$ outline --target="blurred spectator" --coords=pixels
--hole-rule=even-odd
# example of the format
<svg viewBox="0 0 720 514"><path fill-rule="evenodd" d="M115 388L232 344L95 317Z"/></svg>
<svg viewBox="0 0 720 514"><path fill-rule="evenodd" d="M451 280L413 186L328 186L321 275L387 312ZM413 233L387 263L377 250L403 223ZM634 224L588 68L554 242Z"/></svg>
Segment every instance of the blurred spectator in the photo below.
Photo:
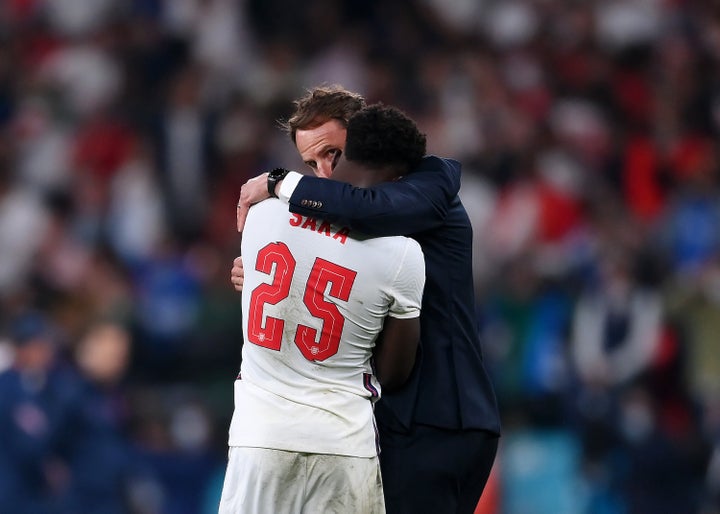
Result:
<svg viewBox="0 0 720 514"><path fill-rule="evenodd" d="M132 268L132 277L135 301L135 317L137 334L142 343L137 349L137 369L144 377L154 380L172 377L179 372L181 367L191 365L187 360L187 346L197 319L201 293L197 270L193 269L184 251L175 241L167 240L158 247L150 258L142 261Z"/></svg>
<svg viewBox="0 0 720 514"><path fill-rule="evenodd" d="M482 314L484 323L484 342L505 426L532 424L553 425L562 417L561 402L567 382L568 363L565 353L565 344L571 313L571 305L568 295L554 281L541 279L530 272L530 267L525 259L515 259L504 267L502 283L495 282L487 297Z"/></svg>
<svg viewBox="0 0 720 514"><path fill-rule="evenodd" d="M41 82L46 84L51 91L57 91L63 102L63 107L69 110L70 115L82 118L108 106L119 92L124 78L117 62L98 40L87 38L77 38L55 48L41 61L38 71ZM75 0L54 0L55 3L69 2L80 6L84 4ZM79 12L89 12L81 7ZM100 1L94 5L101 5Z"/></svg>
<svg viewBox="0 0 720 514"><path fill-rule="evenodd" d="M673 267L680 275L694 275L720 253L720 212L719 193L717 185L718 158L713 148L705 142L697 146L678 152L673 171L680 179L664 215L664 223L660 227L660 240L671 261Z"/></svg>
<svg viewBox="0 0 720 514"><path fill-rule="evenodd" d="M631 258L620 251L602 260L598 276L579 296L574 315L571 339L571 352L575 369L583 386L605 390L611 394L631 382L651 366L659 346L663 320L662 306L660 293L654 287L639 283L636 279Z"/></svg>
<svg viewBox="0 0 720 514"><path fill-rule="evenodd" d="M666 512L670 514L680 514L686 512L701 512L703 501L702 489L698 486L703 480L708 461L709 447L700 434L696 416L681 405L675 404L675 410L669 418L667 406L661 406L646 387L639 385L625 389L620 398L617 425L620 441L615 458L616 487L628 512Z"/></svg>
<svg viewBox="0 0 720 514"><path fill-rule="evenodd" d="M0 155L0 296L4 296L23 288L31 272L33 257L40 248L48 222L48 214L43 205L39 192L13 180L9 163L3 161Z"/></svg>
<svg viewBox="0 0 720 514"><path fill-rule="evenodd" d="M154 121L156 153L168 216L173 234L185 242L192 241L202 235L203 227L207 217L209 188L214 156L214 113L205 110L201 93L202 85L200 70L191 65L179 71L170 81L168 98Z"/></svg>
<svg viewBox="0 0 720 514"><path fill-rule="evenodd" d="M130 335L123 326L113 323L98 323L88 329L82 338L76 343L74 359L78 375L73 400L73 412L61 446L67 462L70 481L67 491L63 494L62 505L65 512L88 512L108 514L120 514L129 511L130 491L133 484L142 476L138 459L127 437L129 415L127 402L124 392L123 381L130 359L131 344Z"/></svg>
<svg viewBox="0 0 720 514"><path fill-rule="evenodd" d="M59 498L68 485L70 474L68 464L61 454L60 449L67 435L68 422L72 407L72 378L59 367L57 342L48 319L38 312L24 311L14 316L5 331L14 346L13 366L0 374L0 465L0 512L50 513L61 512Z"/></svg>
<svg viewBox="0 0 720 514"><path fill-rule="evenodd" d="M107 214L107 223L105 233L110 244L123 261L131 264L150 258L154 250L167 236L168 226L166 212L163 208L163 198L150 152L149 143L138 141L131 149L127 160L118 169L109 186L109 202Z"/></svg>
<svg viewBox="0 0 720 514"><path fill-rule="evenodd" d="M720 328L720 260L714 259L706 264L693 280L677 280L670 283L666 291L669 314L682 335L684 344L684 374L687 378L686 384L697 401L702 405L708 415L706 429L712 437L720 437L720 418L715 414L720 406L720 357L717 352L717 332Z"/></svg>
<svg viewBox="0 0 720 514"><path fill-rule="evenodd" d="M35 273L33 277L37 288L42 287L45 301L51 301L59 295L67 294L72 295L77 291L84 277L84 273L91 258L91 251L75 224L76 205L73 198L63 191L53 191L45 196L45 203L50 215L43 238L35 256Z"/></svg>
<svg viewBox="0 0 720 514"><path fill-rule="evenodd" d="M29 185L41 192L66 188L71 182L70 161L71 138L68 129L59 122L50 102L47 98L39 96L23 99L18 106L12 130L17 144L16 165L19 180L24 184Z"/></svg>
<svg viewBox="0 0 720 514"><path fill-rule="evenodd" d="M119 8L117 0L98 0L89 5L82 0L44 0L44 6L51 26L61 34L69 36L81 36L101 29L104 23L107 23L114 11Z"/></svg>
<svg viewBox="0 0 720 514"><path fill-rule="evenodd" d="M208 512L217 512L221 489L216 477L226 464L218 447L212 445L212 429L207 410L194 399L193 394L182 387L168 389L164 394L144 397L137 412L144 413L135 424L136 438L141 459L152 471L151 482L146 483L154 490L153 498L154 506L146 512L157 514L204 514Z"/></svg>

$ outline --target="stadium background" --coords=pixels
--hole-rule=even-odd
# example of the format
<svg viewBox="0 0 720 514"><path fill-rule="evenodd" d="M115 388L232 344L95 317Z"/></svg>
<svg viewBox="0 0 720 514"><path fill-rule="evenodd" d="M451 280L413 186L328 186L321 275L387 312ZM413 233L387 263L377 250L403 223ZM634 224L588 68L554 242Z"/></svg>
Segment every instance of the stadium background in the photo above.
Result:
<svg viewBox="0 0 720 514"><path fill-rule="evenodd" d="M117 477L101 470L127 469L129 511L150 514L203 514L215 511L223 474L232 387L240 356L240 300L229 284L229 270L240 245L233 214L241 183L276 164L302 170L293 147L276 125L307 87L337 82L374 100L396 105L415 118L427 134L430 152L458 158L465 167L461 194L474 224L478 319L502 411L505 435L481 512L511 514L717 513L720 488L720 203L717 138L720 127L720 10L712 0L417 0L404 2L309 0L5 0L0 3L0 309L2 369L13 365L15 318L30 309L38 313L29 329L51 325L53 359L43 387L61 391L65 380L85 384L67 403L94 427L63 427L63 413L38 401L31 417L3 411L0 416L36 444L53 503L74 486L103 488ZM0 484L27 457L0 437ZM112 370L102 358L127 342L133 350L128 366ZM0 381L0 405L13 405ZM101 322L115 329L87 331Z"/></svg>

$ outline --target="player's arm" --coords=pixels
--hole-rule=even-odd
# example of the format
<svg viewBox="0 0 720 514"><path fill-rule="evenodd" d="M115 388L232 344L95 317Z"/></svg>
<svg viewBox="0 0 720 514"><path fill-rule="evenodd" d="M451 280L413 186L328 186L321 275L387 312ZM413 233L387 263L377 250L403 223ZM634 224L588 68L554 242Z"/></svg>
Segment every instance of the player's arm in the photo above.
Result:
<svg viewBox="0 0 720 514"><path fill-rule="evenodd" d="M380 335L377 340L374 352L375 370L378 379L385 390L390 391L403 385L410 375L414 365L420 338L420 313L425 280L425 271L424 256L420 246L416 241L406 238L403 256L399 259L389 291L392 301Z"/></svg>
<svg viewBox="0 0 720 514"><path fill-rule="evenodd" d="M420 325L419 318L407 319L402 319L387 317L383 330L378 338L374 351L375 373L384 391L391 391L397 389L405 383L409 377L414 366L420 334Z"/></svg>
<svg viewBox="0 0 720 514"><path fill-rule="evenodd" d="M290 211L303 215L322 218L373 236L408 235L433 228L443 223L451 203L460 190L460 164L456 161L430 156L423 159L420 167L397 181L383 183L367 188L359 188L340 182L312 177L301 177L289 196ZM280 190L286 188L282 183Z"/></svg>

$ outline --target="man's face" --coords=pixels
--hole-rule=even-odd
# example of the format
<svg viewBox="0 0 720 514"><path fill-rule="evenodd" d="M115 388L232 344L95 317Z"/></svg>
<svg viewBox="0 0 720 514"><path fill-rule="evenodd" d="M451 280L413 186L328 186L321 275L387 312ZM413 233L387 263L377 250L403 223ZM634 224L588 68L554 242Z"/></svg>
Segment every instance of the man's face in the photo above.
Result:
<svg viewBox="0 0 720 514"><path fill-rule="evenodd" d="M311 129L296 131L295 139L297 148L305 164L309 166L318 178L329 178L332 174L335 166L345 148L346 130L340 121L333 119Z"/></svg>

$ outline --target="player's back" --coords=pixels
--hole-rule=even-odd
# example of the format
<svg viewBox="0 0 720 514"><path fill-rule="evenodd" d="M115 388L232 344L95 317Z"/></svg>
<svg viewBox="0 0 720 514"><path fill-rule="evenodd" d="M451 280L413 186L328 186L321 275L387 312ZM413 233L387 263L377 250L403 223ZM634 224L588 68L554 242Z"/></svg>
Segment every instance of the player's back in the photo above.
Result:
<svg viewBox="0 0 720 514"><path fill-rule="evenodd" d="M241 377L236 383L236 411L231 428L231 445L269 447L287 450L369 456L375 453L372 406L371 400L379 398L380 386L374 376L371 361L373 347L386 315L401 317L417 317L424 278L424 261L416 241L402 237L367 239L351 233L347 228L287 212L287 207L276 199L259 203L250 210L243 235L242 250L245 278L243 290L243 323L245 336ZM245 420L237 419L240 415L253 417Z"/></svg>

